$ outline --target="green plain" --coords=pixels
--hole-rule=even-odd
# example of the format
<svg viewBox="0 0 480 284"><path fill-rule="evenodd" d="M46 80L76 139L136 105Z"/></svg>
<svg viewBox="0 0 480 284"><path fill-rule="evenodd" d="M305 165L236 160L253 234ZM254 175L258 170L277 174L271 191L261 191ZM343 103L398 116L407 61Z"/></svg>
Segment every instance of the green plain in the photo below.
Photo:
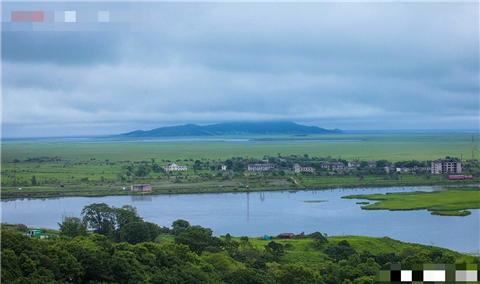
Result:
<svg viewBox="0 0 480 284"><path fill-rule="evenodd" d="M363 160L376 160L385 159L393 162L411 160L434 160L448 156L469 158L471 154L471 133L391 133L389 134L349 134L313 135L306 137L272 136L227 136L204 137L206 139L251 139L270 143L227 143L222 141L168 142L143 142L147 139L130 139L126 140L106 138L93 140L67 139L37 140L33 139L11 140L2 140L2 161L16 159L23 160L29 157L47 157L56 156L69 160L88 160L92 158L99 160L109 159L115 161L127 160L136 161L155 159L181 160L190 158L197 159L205 158L222 160L233 157L250 157L277 156L278 152L284 155L301 155L306 154L310 156L323 157L328 156L350 160L358 159ZM324 140L315 142L297 142L306 140ZM478 132L475 137L478 142ZM476 151L478 157L478 145Z"/></svg>
<svg viewBox="0 0 480 284"><path fill-rule="evenodd" d="M90 196L131 194L129 188L131 183L152 183L153 194L235 192L247 190L241 185L246 183L244 174L237 172L232 180L214 176L218 173L208 170L192 171L193 161L199 160L219 163L233 157L262 159L269 156L274 157L296 155L302 158L305 154L311 157L366 161L384 159L391 162L415 160L420 161L434 160L448 156L467 159L471 157L471 133L400 133L378 134L348 134L314 135L306 137L276 136L227 136L203 137L203 139L250 139L257 143L229 143L222 141L175 141L179 138L162 139L162 142L154 140L105 138L85 139L9 139L1 141L1 162L2 198L69 196L75 195ZM264 179L257 173L250 173L250 190L261 191L276 190L321 189L355 187L445 185L445 176L425 174L420 175L408 174L389 176L365 175L360 178L354 175L332 175L324 174L320 177L315 175L275 176L267 174ZM143 162L151 163L153 159L161 166L175 162L189 167L188 171L181 173L174 173L170 176L152 172L147 177L121 181L118 176L125 165ZM32 186L31 179L34 175L38 185ZM471 183L471 181L455 181L455 184ZM28 158L43 160L38 162L34 160L26 162ZM19 186L13 186L15 177ZM200 176L207 173L210 177ZM21 161L14 164L15 159ZM476 157L480 156L476 150ZM475 139L478 141L478 132Z"/></svg>

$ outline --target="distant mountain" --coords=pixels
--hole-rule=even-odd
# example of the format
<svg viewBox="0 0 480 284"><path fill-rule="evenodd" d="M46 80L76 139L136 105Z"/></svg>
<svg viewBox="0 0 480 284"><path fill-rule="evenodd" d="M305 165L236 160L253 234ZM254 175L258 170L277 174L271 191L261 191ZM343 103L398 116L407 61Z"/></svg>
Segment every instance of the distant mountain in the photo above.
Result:
<svg viewBox="0 0 480 284"><path fill-rule="evenodd" d="M291 122L232 122L228 123L224 123L201 126L193 124L157 128L152 130L144 131L139 130L127 133L121 134L118 136L125 137L161 137L184 136L210 136L230 134L280 134L297 135L320 134L325 134L342 133L342 131L338 129L330 130L314 126L307 126L301 125Z"/></svg>

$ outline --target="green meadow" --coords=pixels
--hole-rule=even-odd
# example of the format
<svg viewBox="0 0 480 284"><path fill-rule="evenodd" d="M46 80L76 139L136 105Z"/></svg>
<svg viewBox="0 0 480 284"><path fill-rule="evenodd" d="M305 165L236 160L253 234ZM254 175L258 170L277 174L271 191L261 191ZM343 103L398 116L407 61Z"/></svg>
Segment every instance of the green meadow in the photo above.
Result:
<svg viewBox="0 0 480 284"><path fill-rule="evenodd" d="M275 156L279 153L283 155L304 155L323 157L328 156L350 160L358 159L363 160L376 160L385 159L392 162L408 160L434 160L448 156L469 159L471 155L471 134L467 133L392 133L388 134L349 134L311 135L307 137L273 136L225 136L205 137L205 139L251 139L269 143L227 143L222 141L168 142L142 142L146 139L130 139L126 140L109 138L91 140L71 139L34 140L30 139L2 141L2 162L15 159L23 160L29 157L49 157L56 156L66 160L88 160L92 159L118 161L125 160L138 161L154 159L180 160L187 159L225 159L233 157L252 157ZM297 142L306 140L324 140L316 142ZM476 151L478 157L478 145ZM476 137L478 142L478 133Z"/></svg>
<svg viewBox="0 0 480 284"><path fill-rule="evenodd" d="M312 135L305 137L279 136L226 136L202 137L202 139L249 139L251 143L230 143L222 141L175 141L179 138L164 139L160 141L141 139L100 138L78 139L8 139L1 142L1 166L2 198L23 197L43 197L81 195L88 196L130 194L129 188L131 183L151 183L153 190L152 194L210 192L226 192L245 191L246 179L244 173L234 173L234 177L227 177L231 172L220 174L205 168L197 171L193 170L194 161L199 160L206 164L216 164L234 157L257 159L294 155L300 157L306 156L329 159L358 160L386 160L392 163L399 161L430 161L448 156L466 159L471 158L471 133L416 133L346 134ZM418 175L408 174L384 176L378 175L347 175L322 173L321 175L299 175L288 173L284 177L271 173L264 173L265 177L252 172L250 176L249 190L280 190L291 189L387 186L440 185L445 183L445 176L425 174ZM136 167L142 164L152 165L155 161L161 167L175 162L180 165L188 165L188 172L162 173L151 172L142 177L134 176L126 179L119 177L125 173L125 167L129 165ZM464 184L470 181L455 181L455 184ZM31 181L35 175L35 183ZM476 157L480 156L476 150Z"/></svg>
<svg viewBox="0 0 480 284"><path fill-rule="evenodd" d="M478 187L463 187L459 188L450 188L446 190L430 192L403 192L382 194L360 195L353 195L342 197L349 199L365 199L379 201L375 203L360 207L366 210L426 210L431 211L433 215L456 216L465 216L472 213L466 209L480 209L480 191Z"/></svg>
<svg viewBox="0 0 480 284"><path fill-rule="evenodd" d="M429 253L437 250L450 254L456 258L458 262L465 261L470 262L474 257L450 250L433 246L410 243L395 240L388 237L378 237L358 236L347 235L345 236L328 236L328 243L324 245L323 249L319 251L312 246L312 239L274 239L275 242L282 244L285 248L285 254L282 258L281 263L302 263L307 266L313 268L320 268L327 265L328 261L328 257L321 251L329 245L334 245L345 239L360 256L365 250L375 255L380 254L400 254L400 252L412 251ZM249 241L255 248L262 248L270 242L259 238L250 238ZM240 241L240 238L235 238L235 240Z"/></svg>

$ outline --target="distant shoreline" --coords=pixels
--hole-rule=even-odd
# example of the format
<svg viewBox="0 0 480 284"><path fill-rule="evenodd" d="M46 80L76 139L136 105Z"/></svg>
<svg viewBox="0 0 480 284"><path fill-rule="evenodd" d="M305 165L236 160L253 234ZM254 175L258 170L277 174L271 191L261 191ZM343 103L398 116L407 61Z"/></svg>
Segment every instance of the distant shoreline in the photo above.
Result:
<svg viewBox="0 0 480 284"><path fill-rule="evenodd" d="M22 191L6 192L1 194L1 201L12 201L20 199L30 198L41 199L45 198L78 197L93 197L116 196L145 196L168 195L195 194L209 194L232 193L267 192L322 190L353 189L377 188L384 187L390 188L397 187L405 187L436 186L441 187L474 186L480 186L479 181L465 181L455 184L445 184L445 182L430 183L409 182L393 184L389 183L348 184L340 184L336 185L332 184L321 186L310 187L306 186L281 186L281 185L265 187L216 187L208 186L182 187L181 185L177 187L159 188L155 188L155 184L152 182L152 191L148 192L134 193L128 189L125 190L116 188L102 186L103 190L98 187L92 186L72 186L70 191L68 187L60 188L56 188L51 191L37 190L39 191Z"/></svg>
<svg viewBox="0 0 480 284"><path fill-rule="evenodd" d="M474 134L476 133L480 133L479 129L404 129L397 129L395 130L342 130L344 134L384 134L407 133L417 134L422 133L470 133ZM31 140L69 140L92 139L101 139L116 138L121 139L144 138L149 138L154 139L159 137L119 137L114 135L117 135L113 133L111 134L93 135L53 136L31 137L1 137L1 141L8 141ZM204 138L204 136L181 136L187 138ZM166 137L161 137L162 138L169 139L178 138L178 136L170 136ZM267 136L284 136L290 134L276 134L274 135L264 135ZM258 135L252 134L244 134L245 138ZM312 134L315 135L324 135L322 134ZM232 136L230 135L224 135L227 136ZM236 135L237 137L240 135Z"/></svg>

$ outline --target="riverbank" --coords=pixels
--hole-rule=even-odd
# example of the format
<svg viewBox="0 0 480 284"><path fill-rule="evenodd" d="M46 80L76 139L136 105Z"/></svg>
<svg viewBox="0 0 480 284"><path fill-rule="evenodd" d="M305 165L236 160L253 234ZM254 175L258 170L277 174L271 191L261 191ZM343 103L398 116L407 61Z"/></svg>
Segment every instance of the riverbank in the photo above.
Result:
<svg viewBox="0 0 480 284"><path fill-rule="evenodd" d="M172 183L165 185L165 183L152 183L152 192L132 192L129 185L122 184L99 186L77 185L53 186L32 186L20 188L2 187L1 199L43 198L64 197L71 197L75 196L84 197L96 197L126 195L136 196L155 195L188 194L223 193L248 192L277 191L294 190L320 190L362 188L393 187L434 186L466 186L479 185L477 180L442 181L422 180L405 181L385 180L370 180L363 182L346 183L348 182L341 182L335 183L274 184L260 185L257 184L247 187L243 185L224 185L226 182L210 182L186 184L187 183Z"/></svg>

